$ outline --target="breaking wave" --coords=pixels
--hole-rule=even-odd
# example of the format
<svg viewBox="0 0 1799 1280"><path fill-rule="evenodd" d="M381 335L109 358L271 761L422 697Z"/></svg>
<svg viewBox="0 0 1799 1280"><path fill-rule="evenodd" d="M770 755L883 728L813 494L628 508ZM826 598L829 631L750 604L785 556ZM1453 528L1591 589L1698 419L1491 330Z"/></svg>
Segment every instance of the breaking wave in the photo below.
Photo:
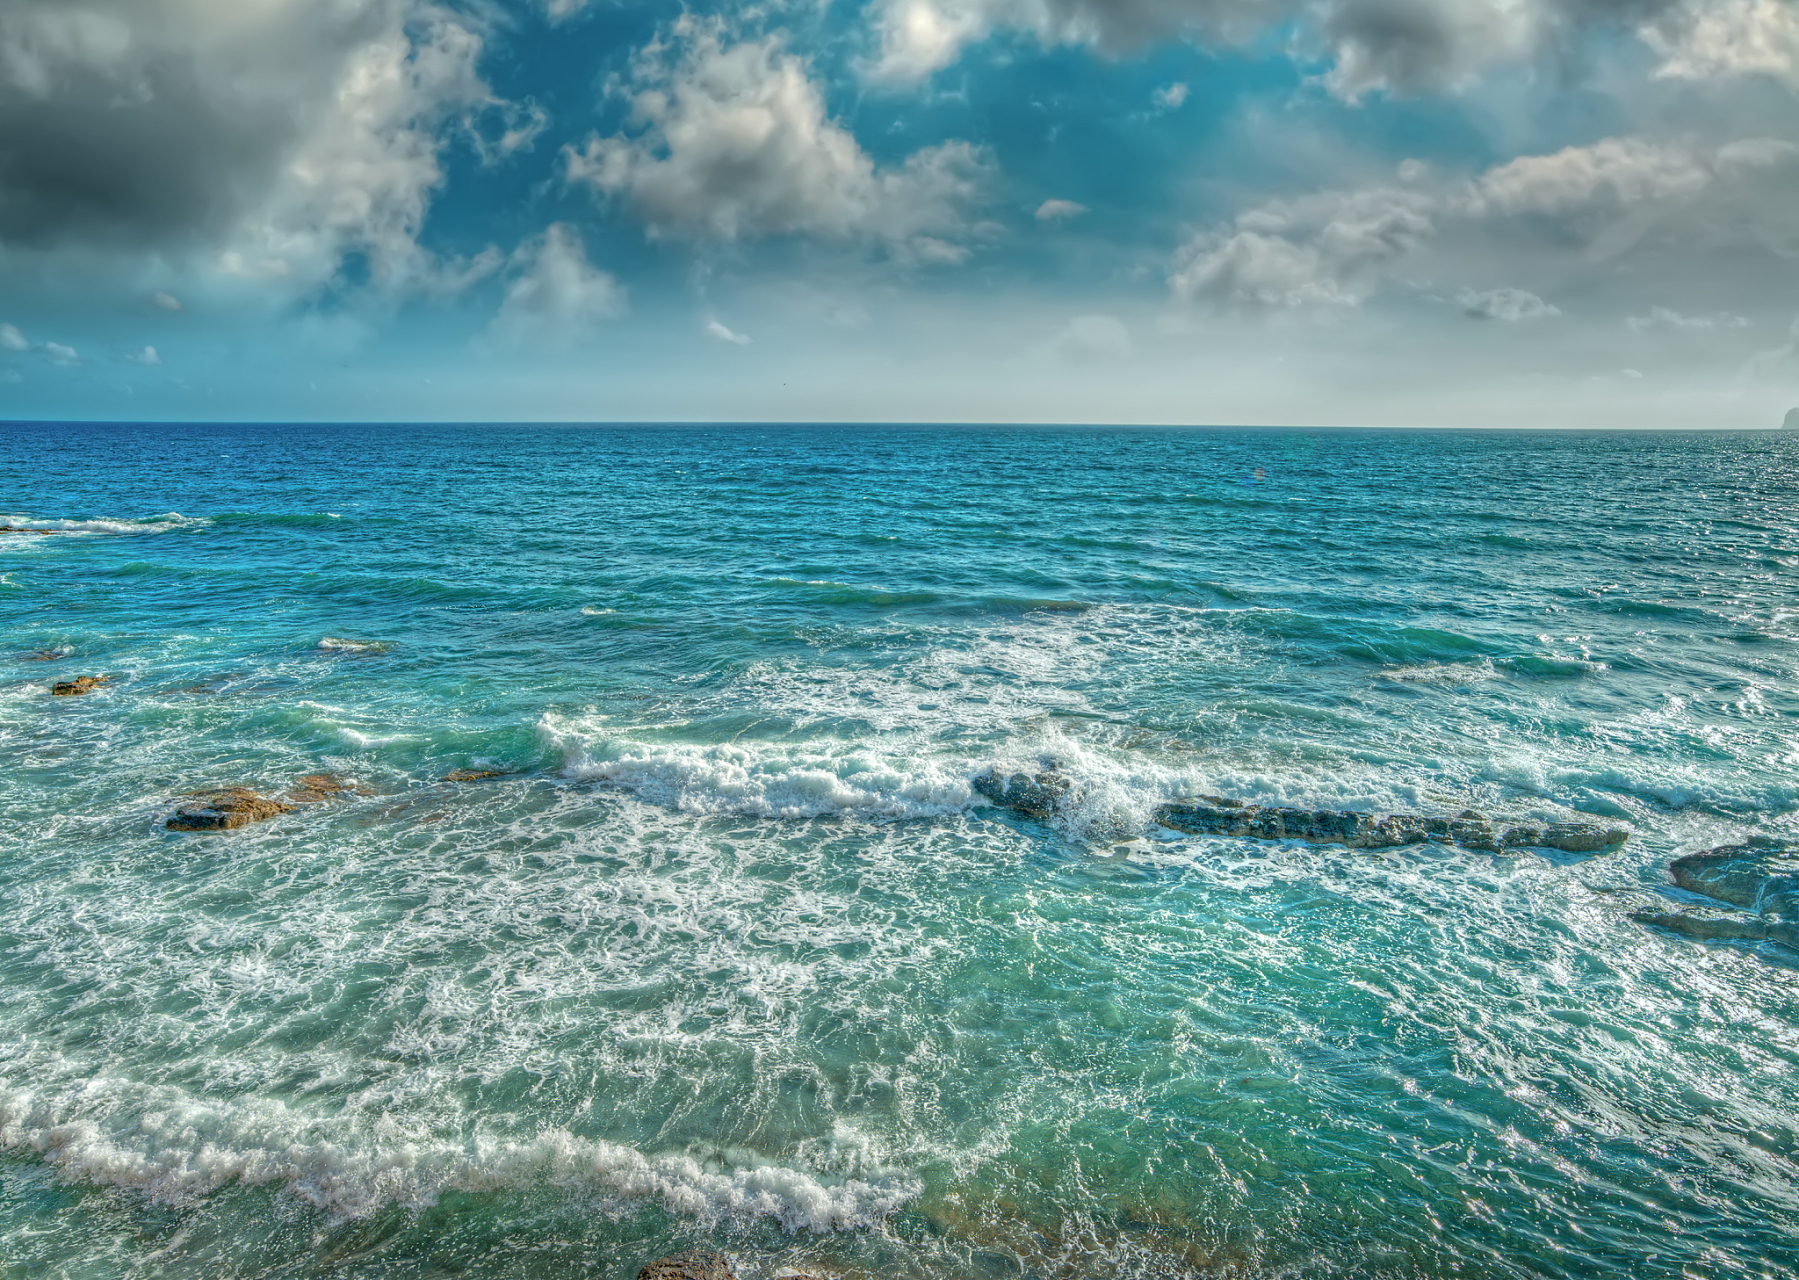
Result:
<svg viewBox="0 0 1799 1280"><path fill-rule="evenodd" d="M0 1148L36 1152L67 1181L133 1190L163 1204L187 1204L232 1185L275 1186L296 1199L341 1219L370 1217L388 1204L425 1208L447 1192L487 1192L534 1186L561 1187L625 1200L659 1202L672 1212L704 1221L770 1217L790 1231L828 1232L874 1226L920 1192L919 1179L901 1171L865 1179L839 1178L772 1162L733 1160L722 1153L706 1161L687 1153L644 1154L631 1147L549 1128L528 1139L382 1140L364 1132L341 1133L274 1100L214 1103L169 1088L145 1089L102 1077L81 1083L80 1096L107 1095L133 1103L125 1114L93 1118L28 1090L0 1086Z"/></svg>

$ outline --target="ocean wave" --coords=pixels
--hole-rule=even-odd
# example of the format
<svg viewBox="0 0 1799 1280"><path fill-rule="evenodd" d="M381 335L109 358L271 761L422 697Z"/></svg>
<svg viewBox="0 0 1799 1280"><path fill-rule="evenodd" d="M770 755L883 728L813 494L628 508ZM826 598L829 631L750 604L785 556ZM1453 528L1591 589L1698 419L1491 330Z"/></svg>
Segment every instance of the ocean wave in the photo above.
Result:
<svg viewBox="0 0 1799 1280"><path fill-rule="evenodd" d="M707 1222L733 1218L773 1218L789 1231L825 1232L873 1227L923 1190L919 1179L907 1173L841 1179L806 1169L717 1153L706 1161L687 1153L645 1155L632 1147L549 1128L528 1139L383 1140L353 1122L308 1119L276 1100L213 1102L170 1088L146 1088L103 1077L84 1081L72 1092L83 1100L75 1106L0 1082L0 1148L35 1152L68 1181L135 1191L157 1202L183 1206L233 1185L272 1186L337 1219L369 1218L388 1205L427 1208L446 1192L486 1192L549 1185L632 1201L658 1201L673 1213ZM95 1096L127 1103L114 1114L88 1115Z"/></svg>
<svg viewBox="0 0 1799 1280"><path fill-rule="evenodd" d="M951 772L930 763L900 764L850 744L811 743L804 746L721 744L654 744L584 732L547 716L540 726L544 739L564 755L563 775L580 781L603 781L622 788L651 803L693 814L737 814L776 818L851 816L883 820L940 817L962 812L974 802L969 769Z"/></svg>
<svg viewBox="0 0 1799 1280"><path fill-rule="evenodd" d="M354 639L326 636L319 641L316 648L321 651L356 655L375 656L388 653L391 647L387 642L358 640Z"/></svg>
<svg viewBox="0 0 1799 1280"><path fill-rule="evenodd" d="M176 511L161 515L137 519L96 518L83 520L65 519L40 519L22 516L11 517L4 522L17 526L51 530L66 533L117 534L151 534L206 527L213 521L206 517L186 517Z"/></svg>
<svg viewBox="0 0 1799 1280"><path fill-rule="evenodd" d="M816 602L843 605L863 605L881 608L940 602L944 597L939 593L926 590L894 590L875 585L853 584L830 580L800 580L782 577L769 580L769 585Z"/></svg>

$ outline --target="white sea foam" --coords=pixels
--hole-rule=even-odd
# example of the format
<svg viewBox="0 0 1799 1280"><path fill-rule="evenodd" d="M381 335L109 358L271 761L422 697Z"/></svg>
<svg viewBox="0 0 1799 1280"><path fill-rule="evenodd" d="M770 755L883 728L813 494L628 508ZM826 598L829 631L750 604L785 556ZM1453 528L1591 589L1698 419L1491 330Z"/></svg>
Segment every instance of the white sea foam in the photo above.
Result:
<svg viewBox="0 0 1799 1280"><path fill-rule="evenodd" d="M164 1203L186 1204L231 1185L274 1185L335 1218L366 1218L390 1204L424 1208L448 1191L481 1192L548 1184L633 1201L659 1201L673 1212L703 1221L750 1217L772 1217L790 1231L822 1232L872 1227L922 1190L915 1176L894 1170L869 1178L836 1178L784 1164L672 1153L647 1156L629 1146L577 1136L565 1129L547 1129L528 1139L410 1140L379 1132L380 1123L352 1128L339 1121L309 1119L274 1099L212 1102L173 1089L143 1087L103 1076L87 1079L58 1099L0 1081L0 1148L34 1151L69 1181L129 1189ZM113 1112L97 1111L95 1100L126 1104Z"/></svg>
<svg viewBox="0 0 1799 1280"><path fill-rule="evenodd" d="M204 527L212 523L207 517L187 517L177 512L170 512L163 515L141 519L123 519L101 518L85 520L57 519L39 519L23 516L12 517L4 522L20 526L48 529L69 533L111 534L120 535L165 533L179 530Z"/></svg>
<svg viewBox="0 0 1799 1280"><path fill-rule="evenodd" d="M364 655L376 655L388 652L390 646L385 642L359 640L339 637L325 636L318 643L317 648L322 651Z"/></svg>

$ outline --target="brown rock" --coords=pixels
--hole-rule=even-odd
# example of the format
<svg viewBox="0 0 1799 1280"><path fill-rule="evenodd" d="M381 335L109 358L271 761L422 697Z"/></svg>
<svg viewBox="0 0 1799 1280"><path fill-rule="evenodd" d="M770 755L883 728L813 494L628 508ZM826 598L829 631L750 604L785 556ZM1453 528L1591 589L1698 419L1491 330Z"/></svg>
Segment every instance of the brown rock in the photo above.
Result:
<svg viewBox="0 0 1799 1280"><path fill-rule="evenodd" d="M237 787L190 793L194 801L181 806L164 824L170 831L204 831L231 830L294 810L293 805L265 797L248 789Z"/></svg>
<svg viewBox="0 0 1799 1280"><path fill-rule="evenodd" d="M22 660L39 662L58 661L68 655L58 650L44 649L25 653L20 655Z"/></svg>
<svg viewBox="0 0 1799 1280"><path fill-rule="evenodd" d="M648 1263L638 1272L638 1280L737 1280L730 1258L720 1253L703 1250L687 1250Z"/></svg>
<svg viewBox="0 0 1799 1280"><path fill-rule="evenodd" d="M24 534L55 535L65 531L42 528L24 527L5 525L0 525L0 534Z"/></svg>
<svg viewBox="0 0 1799 1280"><path fill-rule="evenodd" d="M509 771L501 770L476 770L459 768L451 771L444 776L444 781L457 782L468 782L492 779L508 776Z"/></svg>
<svg viewBox="0 0 1799 1280"><path fill-rule="evenodd" d="M53 684L51 692L53 696L67 696L80 695L110 683L110 678L102 675L89 675L77 677L70 681L60 681Z"/></svg>

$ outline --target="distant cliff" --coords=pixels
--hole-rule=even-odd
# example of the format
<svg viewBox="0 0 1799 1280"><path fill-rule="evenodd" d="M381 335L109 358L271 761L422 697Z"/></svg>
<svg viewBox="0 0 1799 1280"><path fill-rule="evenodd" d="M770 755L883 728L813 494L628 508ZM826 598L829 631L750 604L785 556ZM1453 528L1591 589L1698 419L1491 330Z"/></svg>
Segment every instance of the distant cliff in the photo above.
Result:
<svg viewBox="0 0 1799 1280"><path fill-rule="evenodd" d="M1795 407L1786 413L1783 423L1784 428L1790 430L1799 430L1799 407Z"/></svg>

